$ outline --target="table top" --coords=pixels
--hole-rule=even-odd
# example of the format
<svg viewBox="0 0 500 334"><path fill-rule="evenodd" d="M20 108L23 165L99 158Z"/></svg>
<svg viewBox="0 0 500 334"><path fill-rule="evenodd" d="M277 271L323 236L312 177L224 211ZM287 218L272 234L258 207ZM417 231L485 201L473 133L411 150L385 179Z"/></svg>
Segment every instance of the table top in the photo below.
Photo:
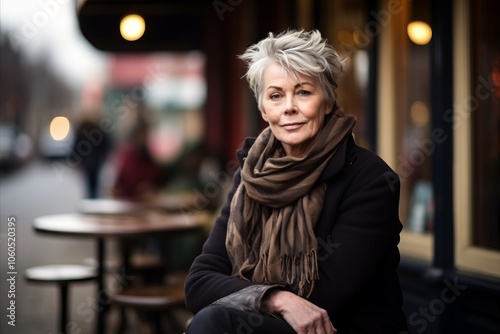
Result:
<svg viewBox="0 0 500 334"><path fill-rule="evenodd" d="M26 269L25 276L29 281L46 282L61 282L59 283L67 282L84 281L94 279L97 277L97 272L96 268L84 265L68 265L46 265L33 267Z"/></svg>
<svg viewBox="0 0 500 334"><path fill-rule="evenodd" d="M131 201L123 199L108 198L86 199L80 200L78 212L89 214L139 214L153 210L169 212L180 212L197 211L206 206L205 200L198 198L196 194L190 193L186 193L184 194L163 194L155 197L147 201Z"/></svg>
<svg viewBox="0 0 500 334"><path fill-rule="evenodd" d="M141 214L93 214L73 213L48 215L35 218L33 222L33 228L38 232L54 234L77 236L98 237L118 237L137 236L165 232L176 232L193 230L205 227L209 216L206 212L201 212L185 213L145 212Z"/></svg>
<svg viewBox="0 0 500 334"><path fill-rule="evenodd" d="M93 214L138 214L142 213L147 210L147 206L143 203L117 199L107 198L101 198L97 199L81 199L78 208L78 212L82 213Z"/></svg>

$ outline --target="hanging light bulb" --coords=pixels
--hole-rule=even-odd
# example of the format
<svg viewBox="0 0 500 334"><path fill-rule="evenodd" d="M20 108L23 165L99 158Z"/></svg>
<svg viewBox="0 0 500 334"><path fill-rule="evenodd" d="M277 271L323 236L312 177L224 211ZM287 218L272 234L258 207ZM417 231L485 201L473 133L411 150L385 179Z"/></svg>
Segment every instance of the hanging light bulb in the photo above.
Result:
<svg viewBox="0 0 500 334"><path fill-rule="evenodd" d="M421 21L413 21L408 24L407 28L407 32L409 37L415 44L420 45L425 45L429 43L432 37L432 30L429 25L425 22Z"/></svg>
<svg viewBox="0 0 500 334"><path fill-rule="evenodd" d="M120 25L120 32L123 38L128 41L135 41L141 38L145 31L145 20L139 15L135 14L131 14L122 18Z"/></svg>

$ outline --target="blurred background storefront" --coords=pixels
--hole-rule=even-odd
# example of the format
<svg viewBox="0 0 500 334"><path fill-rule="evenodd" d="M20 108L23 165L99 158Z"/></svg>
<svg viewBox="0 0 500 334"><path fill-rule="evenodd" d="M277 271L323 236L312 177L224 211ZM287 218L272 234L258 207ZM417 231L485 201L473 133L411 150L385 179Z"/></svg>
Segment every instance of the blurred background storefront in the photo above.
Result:
<svg viewBox="0 0 500 334"><path fill-rule="evenodd" d="M237 55L271 31L276 32L289 28L319 29L346 59L345 73L339 86L339 104L349 113L358 116L354 134L359 144L378 153L398 172L402 184L400 214L404 227L401 237L401 276L410 333L500 333L500 19L500 2L496 0L294 0L251 1L247 0L86 1L34 0L31 11L14 14L23 7L2 3L0 51L1 71L0 109L0 161L3 181L37 161L59 166L53 172L62 177L75 163L70 151L76 126L82 115L85 93L92 92L101 97L101 130L112 136L115 149L141 115L151 128L148 145L155 160L175 177L170 189L192 188L193 174L197 177L206 165L229 174L234 171L235 152L245 137L257 134L264 126L252 95L242 77L245 70ZM137 39L120 34L120 22L129 13L144 17L145 30ZM108 195L110 178L104 178L100 196ZM2 233L9 209L2 204ZM70 36L79 40L77 44L60 36Z"/></svg>

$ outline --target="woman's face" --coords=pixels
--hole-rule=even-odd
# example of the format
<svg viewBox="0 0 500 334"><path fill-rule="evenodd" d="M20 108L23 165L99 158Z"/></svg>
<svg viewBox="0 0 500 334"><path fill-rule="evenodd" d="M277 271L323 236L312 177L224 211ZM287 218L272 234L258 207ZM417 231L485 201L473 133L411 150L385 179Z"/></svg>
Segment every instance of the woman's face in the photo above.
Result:
<svg viewBox="0 0 500 334"><path fill-rule="evenodd" d="M297 73L298 81L291 75L284 71L281 65L272 62L264 71L263 82L262 108L261 113L263 118L269 125L274 135L282 144L287 155L298 157L302 156L308 149L322 126L325 116L331 112L332 106L326 103L322 88L316 78L311 77Z"/></svg>

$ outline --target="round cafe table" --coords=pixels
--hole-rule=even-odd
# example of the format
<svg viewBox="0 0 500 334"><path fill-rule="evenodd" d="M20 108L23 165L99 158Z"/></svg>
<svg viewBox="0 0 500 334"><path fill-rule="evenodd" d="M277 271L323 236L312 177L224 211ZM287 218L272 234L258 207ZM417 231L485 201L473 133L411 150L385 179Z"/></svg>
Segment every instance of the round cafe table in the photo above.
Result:
<svg viewBox="0 0 500 334"><path fill-rule="evenodd" d="M104 282L105 267L104 263L105 255L104 239L109 238L138 238L153 234L164 233L177 233L200 229L204 228L208 217L206 213L200 211L187 213L145 212L139 212L127 214L101 214L73 213L42 216L35 219L33 223L34 230L39 233L69 237L80 237L95 238L97 242L98 279L97 318L97 333L106 334L105 323L105 316L108 308L107 301L100 295L106 292Z"/></svg>
<svg viewBox="0 0 500 334"><path fill-rule="evenodd" d="M203 198L196 194L190 193L180 193L178 194L161 194L147 201L134 201L122 199L108 198L86 199L81 199L78 208L78 212L90 214L134 214L143 213L149 211L155 211L171 213L177 213L201 210L208 208L207 198Z"/></svg>

